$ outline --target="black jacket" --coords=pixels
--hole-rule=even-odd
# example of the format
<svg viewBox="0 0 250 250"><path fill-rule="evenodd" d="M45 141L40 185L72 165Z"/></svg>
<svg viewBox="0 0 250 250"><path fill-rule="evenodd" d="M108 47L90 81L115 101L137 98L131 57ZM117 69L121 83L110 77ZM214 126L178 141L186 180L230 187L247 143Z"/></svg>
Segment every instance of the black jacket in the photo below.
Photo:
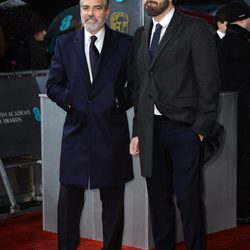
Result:
<svg viewBox="0 0 250 250"><path fill-rule="evenodd" d="M250 91L250 43L249 45L250 32L238 25L234 24L229 24L227 30L225 37L221 41L218 48L219 59L221 71L222 81L222 91Z"/></svg>

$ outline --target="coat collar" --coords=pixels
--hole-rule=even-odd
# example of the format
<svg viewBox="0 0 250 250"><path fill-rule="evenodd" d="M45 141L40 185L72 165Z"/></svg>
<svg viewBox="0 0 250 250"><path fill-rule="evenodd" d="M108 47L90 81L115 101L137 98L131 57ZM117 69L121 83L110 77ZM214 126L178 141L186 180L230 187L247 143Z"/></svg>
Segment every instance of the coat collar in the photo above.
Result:
<svg viewBox="0 0 250 250"><path fill-rule="evenodd" d="M90 77L88 68L87 64L87 60L85 54L85 49L84 34L84 30L82 27L76 34L74 40L74 51L78 60L80 63L80 68L83 70L84 74L80 74L84 76L85 80L87 80L89 83L90 85Z"/></svg>
<svg viewBox="0 0 250 250"><path fill-rule="evenodd" d="M106 24L105 26L105 35L102 49L99 60L98 61L97 70L97 74L93 76L93 81L97 80L96 79L101 73L104 67L105 63L109 60L116 50L117 46L118 46L116 37L116 33L111 30ZM84 32L85 34L83 27L81 30L76 33L74 41L75 47L74 45L76 55L79 61L84 72L86 72L90 82L90 80L89 73L87 64L87 60L85 54L85 49Z"/></svg>
<svg viewBox="0 0 250 250"><path fill-rule="evenodd" d="M104 68L105 65L110 59L115 52L118 46L116 32L112 31L106 24L105 27L105 34L104 41L102 49L100 56L100 61L99 59L98 66L97 75L95 78L99 76Z"/></svg>
<svg viewBox="0 0 250 250"><path fill-rule="evenodd" d="M152 21L147 25L144 27L146 35L146 45L147 53L146 53L148 58L151 63L151 68L155 63L160 55L162 51L167 45L176 31L178 27L182 22L182 14L176 9L175 8L175 12L161 40L157 51L153 60L152 62L150 56L149 52L149 48L151 35L151 31L153 26L153 22Z"/></svg>

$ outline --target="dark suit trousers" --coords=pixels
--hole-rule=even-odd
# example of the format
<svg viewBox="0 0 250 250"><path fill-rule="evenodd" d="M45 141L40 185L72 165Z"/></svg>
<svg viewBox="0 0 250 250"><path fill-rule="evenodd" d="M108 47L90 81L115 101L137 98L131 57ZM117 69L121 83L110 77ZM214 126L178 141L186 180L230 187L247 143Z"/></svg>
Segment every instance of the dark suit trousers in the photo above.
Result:
<svg viewBox="0 0 250 250"><path fill-rule="evenodd" d="M85 190L77 187L62 185L61 183L60 188L58 207L58 250L75 250L79 244L80 238L79 228L81 215L84 203L84 194ZM123 231L124 219L124 193L125 185L124 184L114 187L100 188L100 198L102 202L102 213L103 235L103 246L102 250L120 250L121 248Z"/></svg>
<svg viewBox="0 0 250 250"><path fill-rule="evenodd" d="M154 145L153 168L152 177L147 179L147 184L154 242L156 250L172 250L176 249L176 220L174 198L175 191L177 205L180 211L183 226L184 240L188 250L205 250L205 226L203 197L202 158L202 144L197 134L192 130L190 126L180 122L175 121L165 120L155 118L154 125Z"/></svg>

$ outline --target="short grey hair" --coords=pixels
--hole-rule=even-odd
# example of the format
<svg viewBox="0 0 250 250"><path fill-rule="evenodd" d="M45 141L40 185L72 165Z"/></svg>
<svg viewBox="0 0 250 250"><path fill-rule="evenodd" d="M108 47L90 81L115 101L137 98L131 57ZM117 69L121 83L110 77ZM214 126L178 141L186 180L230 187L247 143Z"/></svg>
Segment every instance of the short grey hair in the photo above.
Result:
<svg viewBox="0 0 250 250"><path fill-rule="evenodd" d="M109 6L109 0L104 0L104 7L106 10ZM82 6L82 2L85 0L80 0L79 3L80 6Z"/></svg>

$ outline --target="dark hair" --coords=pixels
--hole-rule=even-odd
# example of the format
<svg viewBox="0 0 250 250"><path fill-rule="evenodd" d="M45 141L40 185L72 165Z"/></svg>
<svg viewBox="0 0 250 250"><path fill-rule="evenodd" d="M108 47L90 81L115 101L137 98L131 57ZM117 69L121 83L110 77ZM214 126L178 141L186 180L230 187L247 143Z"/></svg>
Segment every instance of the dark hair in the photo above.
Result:
<svg viewBox="0 0 250 250"><path fill-rule="evenodd" d="M228 5L224 5L218 9L215 15L215 19L217 23L218 21L222 23L226 21L228 21L229 9Z"/></svg>
<svg viewBox="0 0 250 250"><path fill-rule="evenodd" d="M109 0L104 0L104 7L106 10L109 6ZM81 2L84 0L80 0L79 3L80 7L81 6Z"/></svg>
<svg viewBox="0 0 250 250"><path fill-rule="evenodd" d="M41 31L46 30L47 26L46 21L41 17L35 14L34 13L30 20L30 35L34 35L36 33Z"/></svg>

